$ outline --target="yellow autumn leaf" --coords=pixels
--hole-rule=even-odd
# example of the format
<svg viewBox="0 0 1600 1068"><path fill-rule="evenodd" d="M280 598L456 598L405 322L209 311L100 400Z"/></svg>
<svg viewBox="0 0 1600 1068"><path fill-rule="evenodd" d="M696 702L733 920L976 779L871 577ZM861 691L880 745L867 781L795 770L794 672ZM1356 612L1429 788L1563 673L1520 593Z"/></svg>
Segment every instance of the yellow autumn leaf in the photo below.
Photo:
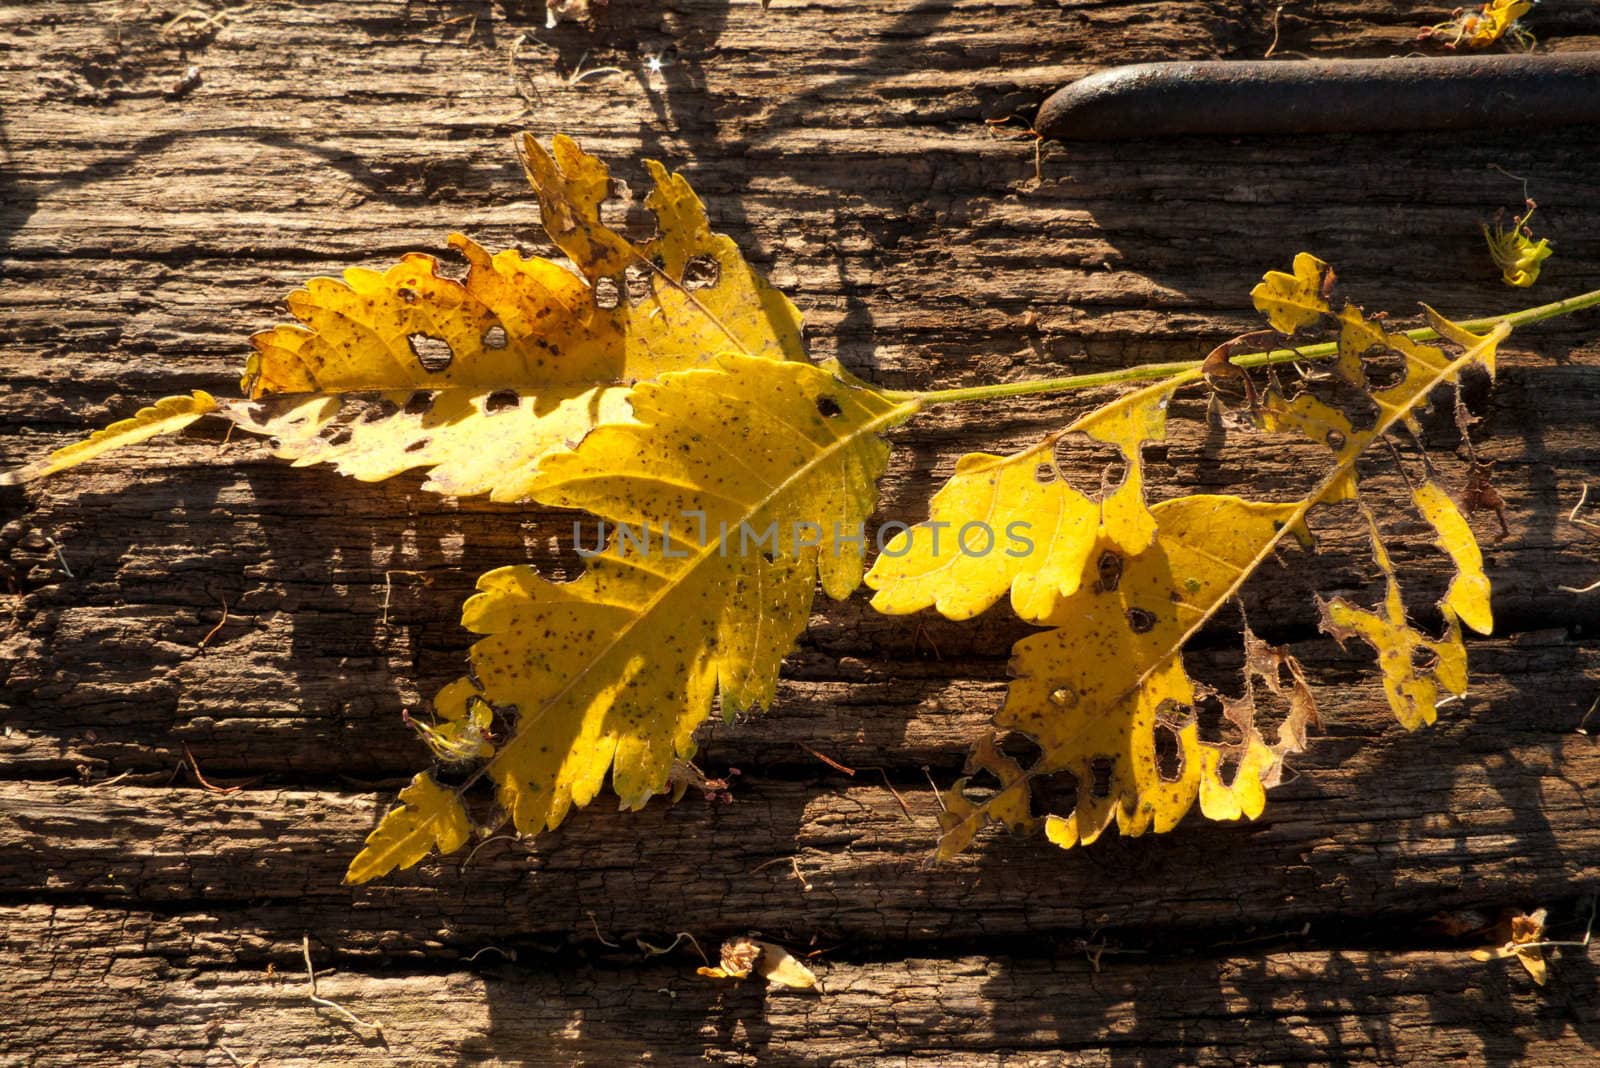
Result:
<svg viewBox="0 0 1600 1068"><path fill-rule="evenodd" d="M1484 571L1482 553L1465 518L1449 495L1430 479L1413 489L1413 499L1420 512L1435 529L1439 546L1451 559L1456 568L1442 604L1466 625L1478 633L1488 635L1493 629L1493 620L1490 602L1491 584Z"/></svg>
<svg viewBox="0 0 1600 1068"><path fill-rule="evenodd" d="M1013 682L995 722L1000 728L1023 731L1043 752L1026 774L1002 776L1001 789L979 810L948 821L939 852L947 856L960 849L984 821L999 820L1015 827L1029 780L1066 773L1076 781L1076 802L1071 813L1051 813L1045 829L1050 840L1063 847L1094 841L1113 821L1126 835L1169 831L1198 799L1211 819L1258 815L1284 753L1263 739L1252 717L1238 716L1242 744L1228 749L1200 740L1196 689L1184 670L1179 653L1192 632L1219 607L1281 539L1291 534L1309 544L1301 503L1253 503L1233 496L1195 495L1156 504L1157 539L1148 551L1127 557L1103 543L1074 594L1061 598L1043 622L1053 629L1021 639L1013 649ZM1222 775L1224 760L1236 766L1229 778Z"/></svg>
<svg viewBox="0 0 1600 1068"><path fill-rule="evenodd" d="M419 773L399 795L400 805L390 810L366 839L365 847L348 868L344 881L351 884L363 883L394 869L415 866L436 847L441 855L460 849L470 837L471 825L456 792L441 788L427 773Z"/></svg>
<svg viewBox="0 0 1600 1068"><path fill-rule="evenodd" d="M442 690L435 704L446 723L466 720L473 701L515 715L516 731L485 766L518 830L527 834L558 825L572 807L590 803L609 773L623 807L637 809L667 788L673 760L694 754L693 735L719 693L724 714L767 705L773 697L780 662L807 621L816 583L835 599L849 595L862 579L863 524L872 511L889 448L878 435L917 411L916 402L896 403L838 373L806 364L728 355L716 369L671 373L631 391L632 418L595 428L574 451L550 458L530 493L544 504L586 510L614 524L609 544L576 580L555 584L522 565L485 574L463 612L463 625L481 636L471 649L472 673Z"/></svg>
<svg viewBox="0 0 1600 1068"><path fill-rule="evenodd" d="M1307 514L1317 505L1358 496L1356 462L1371 445L1397 426L1407 425L1435 387L1456 380L1470 364L1493 368L1495 348L1510 328L1502 323L1485 335L1474 334L1426 309L1437 333L1467 347L1459 357L1393 334L1348 309L1339 317L1341 378L1365 382L1360 358L1375 348L1400 354L1405 375L1393 385L1369 394L1379 415L1361 429L1344 412L1305 392L1292 398L1270 388L1257 404L1264 429L1298 433L1330 450L1331 466L1303 500L1278 504L1199 495L1162 502L1149 510L1157 530L1150 549L1128 555L1108 539L1098 539L1084 556L1081 575L1038 622L1055 628L1020 640L1013 650L1013 682L995 725L1025 733L1042 753L1026 770L980 745L973 764L993 777L997 787L988 797L972 802L961 784L947 796L940 855L961 850L986 822L1022 825L1032 810L1026 799L1041 778L1068 775L1076 790L1071 810L1048 815L1046 837L1062 847L1091 842L1113 823L1128 835L1169 830L1197 802L1210 819L1255 818L1280 773L1283 756L1303 746L1305 724L1315 715L1298 670L1287 658L1271 661L1247 633L1246 694L1223 704L1241 739L1229 746L1202 741L1195 706L1201 695L1185 673L1180 655L1186 644L1290 534L1308 541ZM1443 606L1449 626L1444 640L1429 639L1409 627L1387 554L1372 527L1374 557L1390 581L1390 593L1383 616L1334 601L1324 617L1335 636L1361 635L1379 649L1389 701L1404 724L1432 721L1436 683L1455 693L1466 688L1466 656L1454 621L1458 613L1488 627L1487 583L1471 532L1447 496L1429 481L1417 489L1417 503L1459 571ZM1255 724L1250 675L1256 674L1277 690L1280 667L1290 670L1296 694L1273 742ZM1295 260L1303 289L1326 270L1322 262L1304 254ZM940 585L919 576L923 601L939 604ZM1275 298L1294 304L1294 285L1272 282ZM952 508L942 517L953 526L967 517ZM982 493L966 497L968 505L989 506ZM1413 658L1425 654L1433 661L1418 668ZM1279 305L1258 299L1270 315ZM937 580L954 582L948 568Z"/></svg>
<svg viewBox="0 0 1600 1068"><path fill-rule="evenodd" d="M203 416L217 410L217 402L210 394L197 390L190 396L167 397L139 411L132 417L115 423L93 434L85 440L55 451L43 459L13 470L0 471L0 485L11 485L31 481L90 460L104 453L182 429Z"/></svg>
<svg viewBox="0 0 1600 1068"><path fill-rule="evenodd" d="M1108 543L1124 554L1137 554L1149 546L1157 530L1145 504L1141 445L1164 439L1166 406L1174 390L1198 377L1189 373L1134 392L1094 411L1028 449L1003 457L979 452L961 457L953 475L930 502L930 519L899 535L883 548L865 580L876 592L871 605L885 614L907 614L931 606L950 619L967 619L984 612L1010 589L1013 609L1024 619L1039 620L1048 614L1057 598L1076 591L1087 557L1097 544ZM1127 473L1099 502L1069 484L1053 458L1057 441L1075 431L1120 449Z"/></svg>
<svg viewBox="0 0 1600 1068"><path fill-rule="evenodd" d="M1446 622L1446 635L1440 640L1432 640L1410 625L1391 560L1379 536L1375 519L1367 512L1373 557L1386 579L1386 594L1380 613L1360 608L1340 596L1323 604L1322 629L1342 643L1350 637L1359 637L1377 651L1386 697L1399 722L1409 731L1436 721L1440 687L1452 695L1463 695L1467 686L1467 660L1456 617L1447 602L1441 606Z"/></svg>
<svg viewBox="0 0 1600 1068"><path fill-rule="evenodd" d="M682 177L648 161L655 188L644 202L658 218L657 236L636 245L605 226L598 213L611 181L605 165L559 135L550 153L526 137L522 155L543 208L546 231L583 273L508 249L493 255L459 233L448 239L468 264L461 280L442 275L435 258L414 252L384 271L350 269L341 280L313 279L287 299L296 323L256 333L241 384L249 399L218 402L216 410L244 430L270 437L275 454L301 465L328 463L358 480L380 480L417 467L429 469L425 489L455 495L489 494L495 500L523 500L544 456L564 450L597 423L626 417L626 384L669 371L711 366L724 351L777 360L804 359L798 311L748 266L729 237L710 232L703 206ZM93 452L60 451L50 459L55 470L134 438L120 438ZM150 433L177 429L175 421Z"/></svg>
<svg viewBox="0 0 1600 1068"><path fill-rule="evenodd" d="M1293 274L1275 271L1268 272L1249 294L1257 310L1267 315L1271 326L1282 334L1292 334L1300 329L1314 324L1331 311L1323 290L1329 265L1309 253L1301 252L1293 260Z"/></svg>

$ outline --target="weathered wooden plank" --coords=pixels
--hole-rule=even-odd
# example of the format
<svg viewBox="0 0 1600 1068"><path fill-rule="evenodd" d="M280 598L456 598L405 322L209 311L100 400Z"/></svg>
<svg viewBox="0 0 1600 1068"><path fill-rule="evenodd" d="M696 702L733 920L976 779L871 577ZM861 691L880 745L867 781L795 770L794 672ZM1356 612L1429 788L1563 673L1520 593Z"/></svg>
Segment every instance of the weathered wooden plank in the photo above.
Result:
<svg viewBox="0 0 1600 1068"><path fill-rule="evenodd" d="M364 1028L309 1004L300 947L276 930L252 928L249 916L172 918L118 910L36 905L0 909L10 966L0 972L0 1003L13 1006L0 1053L39 1068L95 1063L137 1050L139 1063L215 1065L229 1062L314 1066L377 1063L443 1065L487 1058L545 1065L612 1063L999 1065L1438 1063L1534 1063L1555 1068L1592 1064L1596 1025L1587 1010L1598 951L1563 951L1542 991L1513 963L1476 964L1461 949L1401 952L1337 947L1243 955L1225 945L1179 954L1058 949L1059 955L850 960L824 955L825 996L764 991L756 984L716 984L694 976L690 951L647 961L630 945L599 961L485 950L475 963L410 976L344 965L319 976L318 993L382 1029ZM336 963L322 943L312 942L319 970Z"/></svg>
<svg viewBox="0 0 1600 1068"><path fill-rule="evenodd" d="M527 514L282 468L204 433L26 491L0 491L0 772L5 1015L0 1061L224 1064L220 1043L262 1063L501 1060L894 1063L1588 1062L1596 1042L1592 966L1572 958L1537 997L1517 970L1471 964L1416 925L1434 909L1568 903L1596 888L1595 750L1578 727L1600 683L1593 642L1600 597L1560 593L1600 577L1593 541L1562 518L1600 469L1593 427L1600 359L1593 315L1520 333L1476 435L1510 507L1505 541L1480 517L1502 638L1474 643L1474 695L1436 731L1405 736L1376 704L1366 653L1305 644L1331 725L1256 825L1206 827L1069 854L999 838L951 865L925 869L934 807L920 765L945 781L1001 697L1006 649L1022 630L1001 611L973 625L874 616L862 600L821 605L772 716L707 731L707 768L741 767L732 804L584 814L529 851L506 843L358 892L337 885L345 860L391 794L330 785L411 771L420 755L398 718L461 668L457 607L478 571L523 557L562 567ZM1258 273L1306 247L1335 262L1353 299L1399 312L1421 297L1458 316L1515 306L1483 255L1476 223L1531 192L1557 252L1532 300L1600 287L1594 130L1044 147L985 124L1029 109L1065 79L1114 62L1284 50L1346 55L1399 53L1440 8L1412 1L1266 6L988 0L773 2L613 0L600 26L544 28L541 4L295 3L251 6L205 28L168 7L112 1L0 7L0 465L30 458L159 396L195 385L231 392L247 334L282 318L281 296L309 276L380 264L460 228L489 244L541 249L536 207L506 147L515 130L568 131L609 159L637 199L645 155L685 168L713 218L807 312L814 349L885 385L925 388L1192 357L1255 321L1244 294ZM688 977L685 961L576 960L602 938L669 937L689 923L710 940L753 924L800 947L837 936L826 1000L719 991ZM962 451L1013 447L1058 424L1073 404L1056 400L933 415L902 431L882 514L912 520ZM1160 489L1283 490L1312 453L1236 442L1218 458L1195 427L1147 457ZM1272 574L1250 606L1252 622L1276 638L1309 635L1309 591L1374 593L1359 537L1330 526L1319 565ZM320 957L361 969L328 978L325 992L388 1024L388 1051L310 1014L289 976L307 929ZM188 744L211 777L270 777L242 794L14 781L170 769ZM1585 0L1544 0L1535 27L1548 48L1600 48L1600 10ZM1401 527L1394 542L1422 614L1445 576L1424 529ZM1104 957L1102 975L1058 952L1102 924L1130 955ZM1426 439L1452 489L1462 473L1454 433L1440 417ZM1207 677L1232 670L1230 622L1194 658ZM1218 944L1311 923L1309 941L1259 950ZM1367 485L1378 508L1395 513L1400 483L1380 458ZM492 943L521 951L519 966L472 970L462 959ZM852 781L816 761L800 742L860 770ZM191 62L203 81L183 96L170 91Z"/></svg>
<svg viewBox="0 0 1600 1068"><path fill-rule="evenodd" d="M1193 823L1180 835L1100 842L1088 849L1062 853L1037 841L998 837L949 863L930 866L937 800L925 786L791 782L750 769L740 778L732 803L686 802L625 815L589 809L530 846L501 838L469 858L451 858L368 889L339 886L348 857L389 802L387 795L256 789L226 796L197 789L0 783L0 847L8 857L0 892L73 901L86 896L177 904L275 899L368 930L392 930L415 946L439 936L478 939L577 931L591 912L609 929L726 931L732 926L803 930L850 941L948 939L1094 927L1293 925L1329 915L1373 918L1570 894L1600 881L1600 828L1593 818L1600 764L1592 739L1575 733L1521 735L1520 713L1504 707L1492 721L1458 722L1436 732L1358 748L1339 738L1321 755L1341 757L1280 789L1258 823L1238 825Z"/></svg>

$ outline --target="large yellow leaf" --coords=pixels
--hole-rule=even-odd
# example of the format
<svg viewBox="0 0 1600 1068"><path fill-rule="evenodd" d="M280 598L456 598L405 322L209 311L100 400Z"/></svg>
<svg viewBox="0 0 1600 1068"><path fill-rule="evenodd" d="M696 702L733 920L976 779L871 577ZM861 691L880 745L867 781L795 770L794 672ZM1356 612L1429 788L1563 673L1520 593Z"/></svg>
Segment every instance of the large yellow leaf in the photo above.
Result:
<svg viewBox="0 0 1600 1068"><path fill-rule="evenodd" d="M877 434L916 412L916 402L896 403L838 373L801 363L728 356L715 369L672 373L631 391L632 419L600 425L571 453L550 457L529 493L543 503L581 509L628 527L573 581L554 584L523 565L489 572L463 610L463 625L483 636L471 649L472 673L442 690L435 703L445 725L481 722L481 707L515 718L516 731L486 765L517 828L528 834L554 825L598 794L609 768L613 788L625 807L637 808L666 787L672 759L693 754L692 736L719 692L725 715L771 702L780 661L806 623L817 579L837 599L858 586L863 566L861 528L872 509L889 448Z"/></svg>
<svg viewBox="0 0 1600 1068"><path fill-rule="evenodd" d="M799 312L750 268L729 238L711 232L701 203L683 178L649 161L654 188L644 202L657 215L657 235L637 244L603 224L598 212L611 184L606 166L559 135L550 154L528 137L522 150L550 238L572 258L582 275L552 261L503 251L493 255L459 233L448 241L468 262L464 278L446 277L433 257L411 253L385 271L351 268L341 281L315 278L287 299L297 323L255 334L242 382L248 400L219 402L218 411L243 429L271 437L275 453L300 465L329 463L356 479L379 480L416 467L430 470L425 489L456 495L488 493L496 500L521 500L543 457L564 449L597 423L625 416L625 386L669 371L711 366L724 351L777 360L803 359ZM106 450L61 452L29 472L37 476ZM171 420L149 433L178 428Z"/></svg>
<svg viewBox="0 0 1600 1068"><path fill-rule="evenodd" d="M1249 681L1252 671L1276 689L1280 667L1289 670L1300 692L1298 669L1285 657L1268 667L1249 637L1245 696L1223 704L1240 738L1227 744L1202 741L1194 706L1201 695L1182 668L1182 648L1291 533L1307 540L1306 516L1315 505L1357 496L1356 462L1368 447L1397 426L1408 425L1436 385L1456 381L1469 364L1493 368L1495 348L1510 329L1502 323L1484 336L1471 333L1427 310L1431 324L1441 335L1467 347L1459 357L1387 332L1356 314L1341 315L1341 378L1361 378L1360 356L1375 347L1401 355L1405 371L1398 383L1371 395L1379 415L1360 430L1347 414L1307 393L1291 398L1269 389L1258 413L1266 429L1299 433L1331 451L1331 467L1303 500L1279 504L1209 496L1183 497L1154 506L1155 538L1148 551L1130 554L1101 536L1084 556L1080 577L1038 621L1057 628L1022 640L1014 647L1014 681L995 724L1026 733L1042 750L1032 767L1015 770L980 748L973 765L996 778L996 792L977 802L967 796L965 779L948 794L940 855L958 852L988 821L1018 826L1029 811L1022 800L1041 777L1069 775L1076 788L1070 811L1049 814L1046 835L1061 847L1092 841L1114 822L1125 835L1170 830L1197 800L1209 818L1256 817L1286 754L1300 748L1311 711L1308 694L1291 701L1275 742L1267 742L1256 725ZM1438 486L1426 481L1415 490L1416 502L1458 570L1442 605L1448 634L1431 640L1408 625L1390 561L1372 526L1374 556L1389 585L1382 615L1335 601L1325 607L1326 626L1336 637L1360 636L1379 649L1390 706L1408 728L1434 719L1438 686L1459 694L1466 686L1466 661L1455 619L1486 629L1491 621L1480 555L1463 518ZM910 577L932 604L960 577L949 570ZM1297 273L1306 285L1323 265L1297 258ZM965 517L954 511L944 518L954 525Z"/></svg>

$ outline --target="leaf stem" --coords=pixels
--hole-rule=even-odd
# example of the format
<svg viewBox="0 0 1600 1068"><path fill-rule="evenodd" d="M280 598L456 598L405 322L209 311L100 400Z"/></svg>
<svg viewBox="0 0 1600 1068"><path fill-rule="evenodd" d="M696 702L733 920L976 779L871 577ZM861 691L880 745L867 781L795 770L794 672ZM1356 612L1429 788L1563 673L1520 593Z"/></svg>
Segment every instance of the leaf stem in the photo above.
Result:
<svg viewBox="0 0 1600 1068"><path fill-rule="evenodd" d="M928 391L879 390L881 394L892 401L903 402L914 401L924 405L986 401L1018 396L1061 392L1170 377L1197 370L1203 361L1196 360L1141 365L1123 369L1055 378ZM1480 331L1502 323L1518 327L1600 305L1600 289L1558 301L1507 314L1466 321L1458 324L1469 330ZM1337 342L1326 342L1295 348L1287 348L1232 356L1229 361L1234 367L1251 368L1327 357L1337 354ZM1431 328L1424 327L1403 332L1412 341L1436 340L1440 335Z"/></svg>

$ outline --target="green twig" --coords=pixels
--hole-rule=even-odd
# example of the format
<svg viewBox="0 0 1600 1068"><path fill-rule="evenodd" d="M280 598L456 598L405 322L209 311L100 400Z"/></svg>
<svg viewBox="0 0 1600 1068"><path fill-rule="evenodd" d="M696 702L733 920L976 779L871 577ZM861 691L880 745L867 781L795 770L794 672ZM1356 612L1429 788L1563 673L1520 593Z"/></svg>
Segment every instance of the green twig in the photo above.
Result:
<svg viewBox="0 0 1600 1068"><path fill-rule="evenodd" d="M1036 394L1053 393L1171 377L1199 370L1202 360L1141 365L1119 370L1047 379L930 391L881 391L889 400L929 405L982 401ZM1517 327L1564 315L1600 304L1600 289L1562 300L1504 315L1466 321L1458 325L1473 331L1481 331L1502 323ZM1292 349L1287 348L1232 356L1229 361L1234 367L1251 368L1328 357L1338 353L1337 342L1325 342ZM1403 335L1417 342L1439 338L1436 331L1426 327L1405 331Z"/></svg>

